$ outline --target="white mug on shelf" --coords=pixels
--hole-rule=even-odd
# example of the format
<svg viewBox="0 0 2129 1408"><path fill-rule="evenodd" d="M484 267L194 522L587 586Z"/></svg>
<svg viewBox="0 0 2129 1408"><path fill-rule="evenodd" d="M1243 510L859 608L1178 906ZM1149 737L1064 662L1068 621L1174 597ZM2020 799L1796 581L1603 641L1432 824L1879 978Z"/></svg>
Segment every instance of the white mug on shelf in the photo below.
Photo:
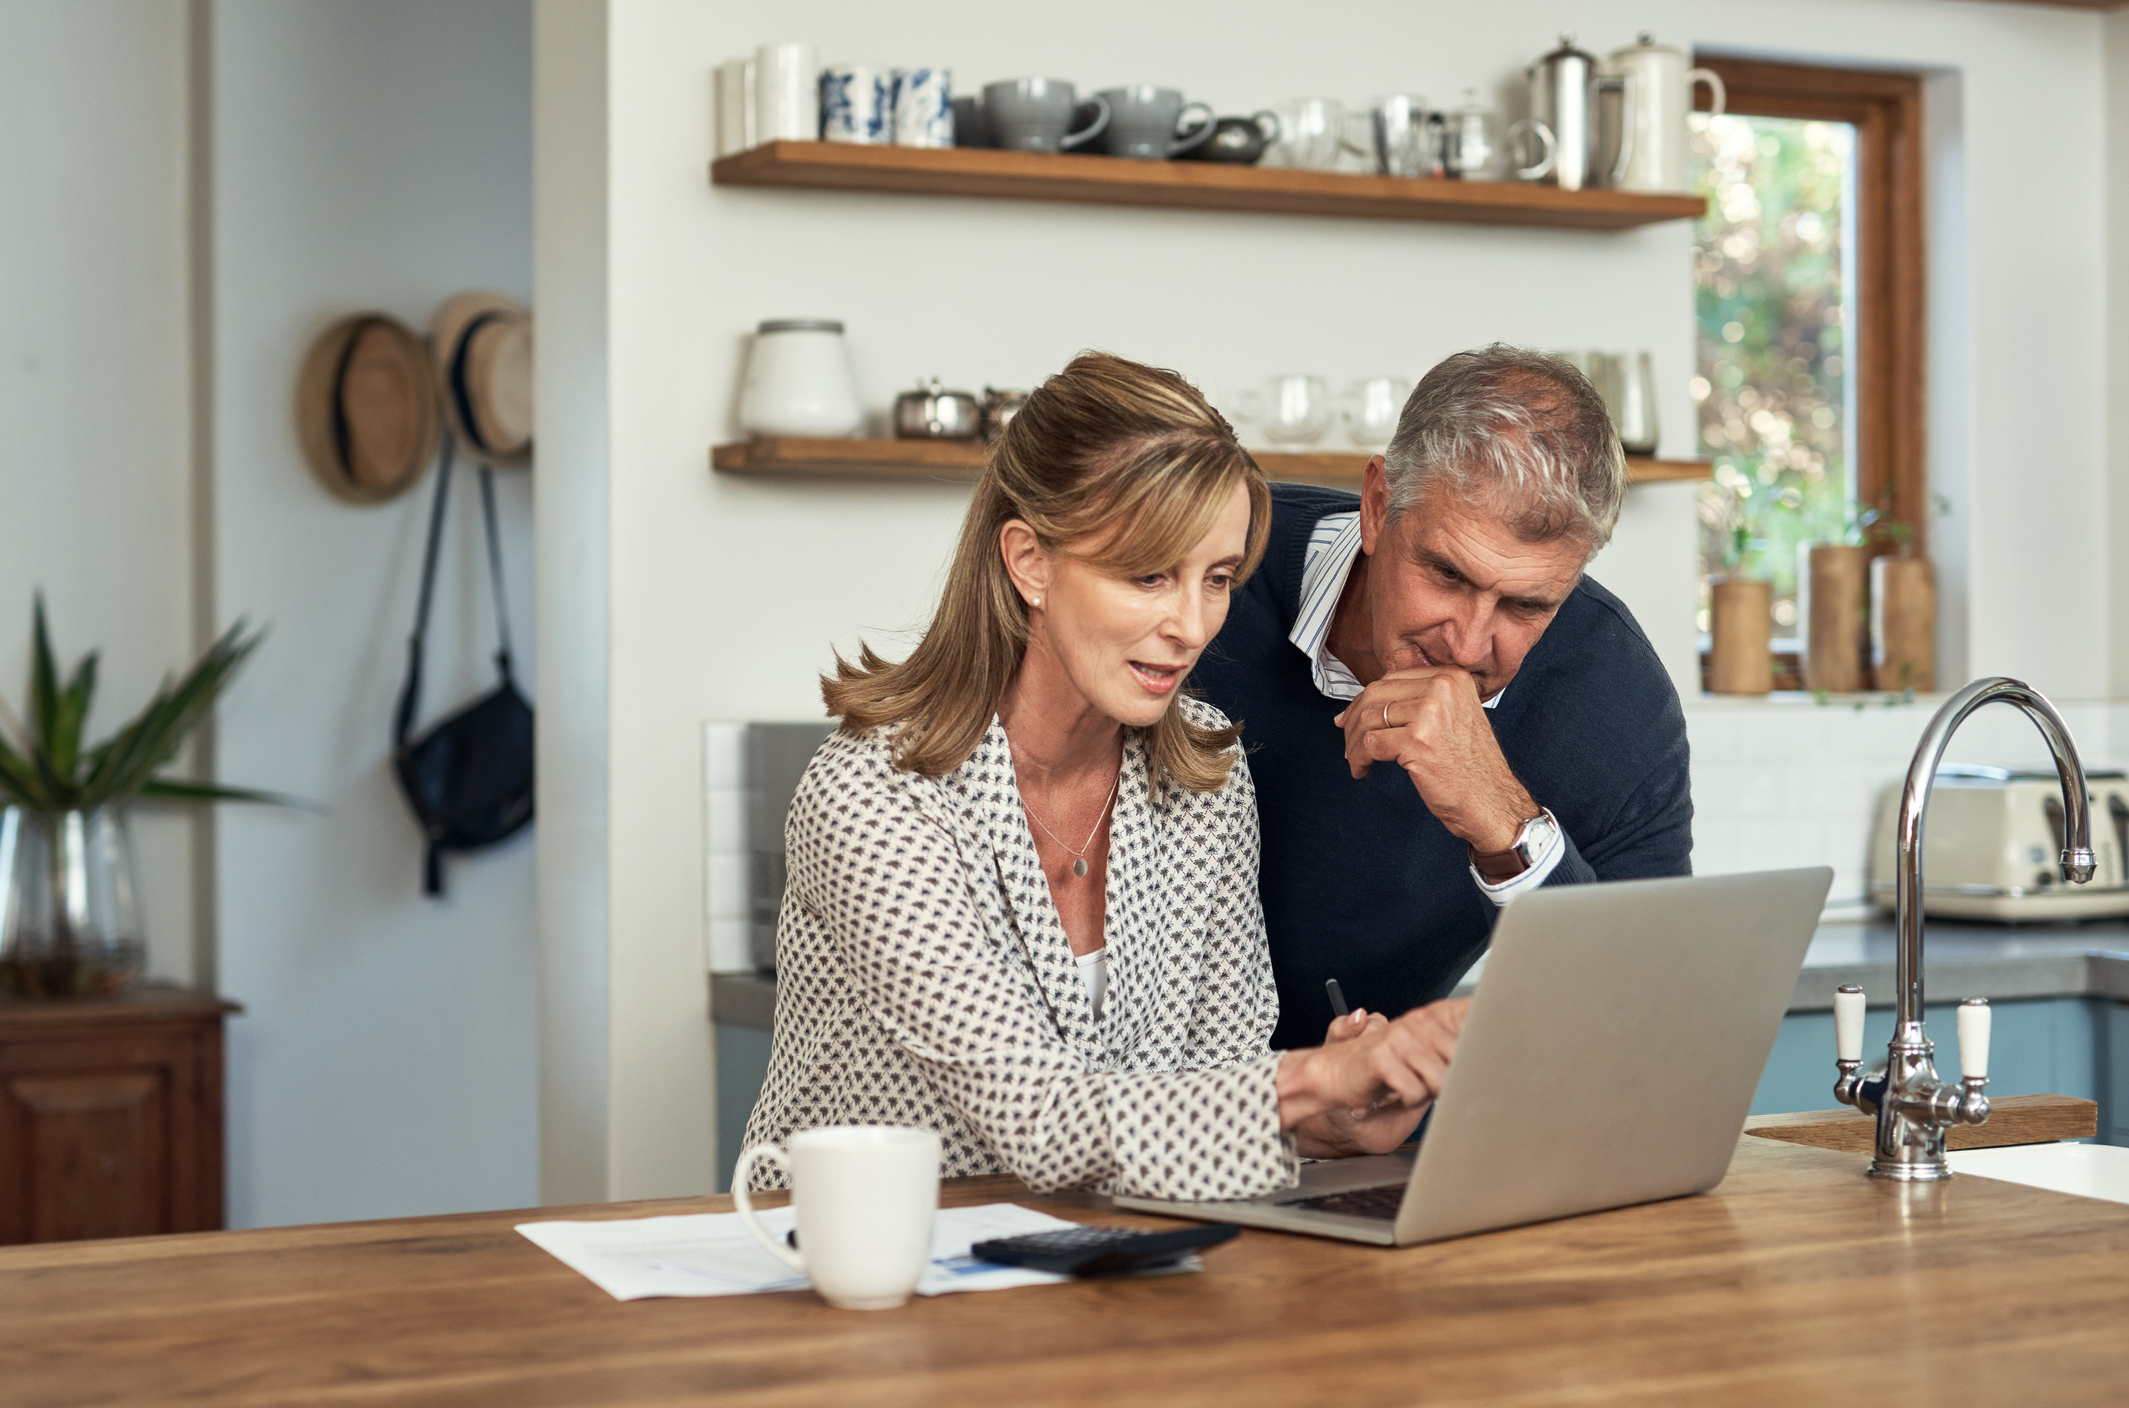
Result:
<svg viewBox="0 0 2129 1408"><path fill-rule="evenodd" d="M893 70L891 139L895 145L928 148L954 147L956 135L950 70L941 68L908 68Z"/></svg>
<svg viewBox="0 0 2129 1408"><path fill-rule="evenodd" d="M817 140L819 136L819 71L813 46L801 42L761 45L754 58L756 107L755 144L784 140Z"/></svg>
<svg viewBox="0 0 2129 1408"><path fill-rule="evenodd" d="M772 1144L754 1145L740 1156L733 1177L734 1202L747 1228L767 1251L809 1278L818 1293L832 1305L847 1309L889 1309L903 1304L915 1290L931 1260L933 1223L937 1205L941 1142L936 1131L887 1126L836 1126L796 1132L788 1139L789 1153ZM747 1186L756 1163L764 1160L783 1167L789 1178L795 1215L795 1248L769 1235L756 1218Z"/></svg>
<svg viewBox="0 0 2129 1408"><path fill-rule="evenodd" d="M761 321L747 357L739 408L742 429L751 436L846 437L858 433L864 418L845 348L842 322L830 319L784 318Z"/></svg>
<svg viewBox="0 0 2129 1408"><path fill-rule="evenodd" d="M892 141L890 75L866 65L833 65L823 69L819 76L820 110L820 140L865 145L882 145Z"/></svg>
<svg viewBox="0 0 2129 1408"><path fill-rule="evenodd" d="M755 146L756 114L756 71L754 61L747 58L734 58L719 66L715 74L717 127L716 150L720 158L748 150Z"/></svg>

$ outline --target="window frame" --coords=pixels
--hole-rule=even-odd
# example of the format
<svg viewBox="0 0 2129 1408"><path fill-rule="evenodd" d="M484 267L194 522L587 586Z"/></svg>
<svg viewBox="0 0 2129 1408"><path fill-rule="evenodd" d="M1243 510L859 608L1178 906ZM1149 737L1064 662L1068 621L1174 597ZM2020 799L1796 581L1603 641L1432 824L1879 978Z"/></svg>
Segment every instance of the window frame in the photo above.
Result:
<svg viewBox="0 0 2129 1408"><path fill-rule="evenodd" d="M1854 385L1856 463L1851 467L1858 508L1881 510L1882 520L1870 530L1869 543L1880 554L1903 550L1882 519L1905 524L1912 532L1904 550L1921 556L1927 549L1929 506L1926 451L1925 247L1923 189L1922 79L1920 74L1785 63L1695 53L1694 62L1724 80L1727 113L1850 123L1856 131L1855 285L1856 327L1844 331L1844 358ZM1706 86L1695 84L1696 110L1706 111Z"/></svg>

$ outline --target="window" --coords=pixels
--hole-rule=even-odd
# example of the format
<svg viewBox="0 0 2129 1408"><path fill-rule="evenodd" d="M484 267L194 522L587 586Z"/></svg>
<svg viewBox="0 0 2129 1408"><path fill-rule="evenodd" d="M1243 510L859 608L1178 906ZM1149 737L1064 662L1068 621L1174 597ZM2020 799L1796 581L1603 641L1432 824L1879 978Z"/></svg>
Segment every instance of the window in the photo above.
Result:
<svg viewBox="0 0 2129 1408"><path fill-rule="evenodd" d="M1777 656L1793 652L1797 548L1812 541L1921 539L1926 529L1922 410L1922 252L1919 156L1920 80L1911 75L1700 57L1695 60L1724 77L1729 99L1724 117L1696 114L1693 121L1695 187L1710 197L1709 215L1696 223L1693 257L1699 344L1695 380L1702 452L1716 463L1701 496L1702 629L1707 576L1730 565L1738 536L1746 541L1741 567L1774 581ZM1798 688L1792 657L1777 688Z"/></svg>

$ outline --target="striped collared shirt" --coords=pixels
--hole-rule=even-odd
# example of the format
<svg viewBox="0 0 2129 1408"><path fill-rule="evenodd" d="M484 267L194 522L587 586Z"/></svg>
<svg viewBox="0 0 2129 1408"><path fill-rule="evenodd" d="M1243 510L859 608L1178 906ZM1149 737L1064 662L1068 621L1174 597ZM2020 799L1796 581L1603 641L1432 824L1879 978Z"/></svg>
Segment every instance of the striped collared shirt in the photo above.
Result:
<svg viewBox="0 0 2129 1408"><path fill-rule="evenodd" d="M1288 640L1310 660L1313 681L1321 694L1340 703L1357 697L1364 688L1348 667L1333 654L1327 642L1335 611L1361 547L1362 538L1358 511L1327 514L1315 523L1305 551L1300 607ZM1504 905L1517 895L1542 885L1565 854L1555 824L1554 839L1526 871L1498 884L1488 883L1473 866L1470 873L1483 892L1498 905ZM1503 689L1482 702L1484 708L1494 709L1504 693Z"/></svg>

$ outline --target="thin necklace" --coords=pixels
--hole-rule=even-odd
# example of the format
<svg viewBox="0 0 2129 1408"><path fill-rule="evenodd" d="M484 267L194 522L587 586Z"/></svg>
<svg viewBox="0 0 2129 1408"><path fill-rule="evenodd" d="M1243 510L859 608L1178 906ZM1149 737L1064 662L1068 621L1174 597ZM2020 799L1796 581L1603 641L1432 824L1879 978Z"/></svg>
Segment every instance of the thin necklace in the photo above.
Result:
<svg viewBox="0 0 2129 1408"><path fill-rule="evenodd" d="M1023 795L1023 810L1052 840L1075 856L1072 867L1073 875L1083 878L1088 872L1088 862L1085 854L1107 817L1110 803L1113 799L1120 781L1121 764L1101 807L1094 826L1080 848L1073 848L1046 825L1027 803Z"/></svg>

